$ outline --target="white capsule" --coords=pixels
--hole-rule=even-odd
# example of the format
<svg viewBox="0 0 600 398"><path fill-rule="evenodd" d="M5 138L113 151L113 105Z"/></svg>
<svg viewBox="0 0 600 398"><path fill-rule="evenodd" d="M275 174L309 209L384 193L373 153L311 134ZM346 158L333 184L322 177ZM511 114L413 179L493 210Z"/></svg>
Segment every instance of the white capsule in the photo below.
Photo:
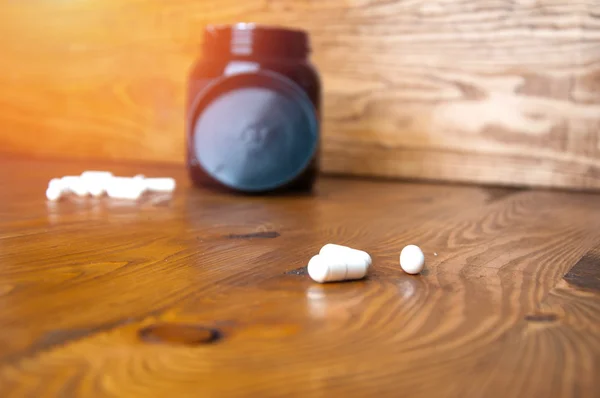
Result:
<svg viewBox="0 0 600 398"><path fill-rule="evenodd" d="M143 182L139 179L127 177L112 177L109 182L106 188L106 192L108 196L112 198L121 199L136 200L144 193L145 189Z"/></svg>
<svg viewBox="0 0 600 398"><path fill-rule="evenodd" d="M424 255L422 251L418 246L414 245L409 245L404 247L400 254L400 265L403 270L407 273L412 274L418 274L423 270L425 261Z"/></svg>
<svg viewBox="0 0 600 398"><path fill-rule="evenodd" d="M367 252L336 244L326 244L320 250L319 254L323 255L336 257L339 256L349 257L353 259L360 259L366 263L367 267L372 264L372 260L370 256Z"/></svg>
<svg viewBox="0 0 600 398"><path fill-rule="evenodd" d="M63 185L64 183L64 188L63 192L67 191L75 194L79 196L85 196L89 194L89 192L87 189L80 176L65 176L61 178Z"/></svg>
<svg viewBox="0 0 600 398"><path fill-rule="evenodd" d="M144 178L142 176L146 189L150 191L159 192L171 192L175 190L176 184L175 180L172 178Z"/></svg>
<svg viewBox="0 0 600 398"><path fill-rule="evenodd" d="M105 171L86 171L81 174L81 180L87 191L93 196L98 197L103 195L106 191L108 185L113 176L112 173Z"/></svg>
<svg viewBox="0 0 600 398"><path fill-rule="evenodd" d="M307 268L309 276L315 281L321 283L361 279L365 277L368 271L368 265L360 259L352 259L348 257L337 257L322 255L316 255L311 258L308 264Z"/></svg>

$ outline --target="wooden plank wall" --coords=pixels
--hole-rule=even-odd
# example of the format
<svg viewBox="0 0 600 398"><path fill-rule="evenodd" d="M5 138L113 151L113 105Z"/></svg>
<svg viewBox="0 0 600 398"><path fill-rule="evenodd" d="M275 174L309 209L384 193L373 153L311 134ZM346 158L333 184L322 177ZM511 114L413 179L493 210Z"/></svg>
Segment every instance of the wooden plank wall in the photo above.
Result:
<svg viewBox="0 0 600 398"><path fill-rule="evenodd" d="M0 151L40 155L182 162L184 150L183 127L184 85L188 68L198 55L202 29L207 23L255 22L305 28L312 33L315 62L321 70L325 88L323 168L325 172L374 176L421 178L455 181L600 189L600 0L226 0L97 0L75 1L36 0L0 2Z"/></svg>

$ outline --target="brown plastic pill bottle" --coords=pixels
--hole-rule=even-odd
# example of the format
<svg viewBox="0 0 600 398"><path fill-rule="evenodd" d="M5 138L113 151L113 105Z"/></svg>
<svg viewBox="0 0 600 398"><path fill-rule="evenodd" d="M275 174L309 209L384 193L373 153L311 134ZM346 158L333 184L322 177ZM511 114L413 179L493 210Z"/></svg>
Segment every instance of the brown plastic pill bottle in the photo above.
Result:
<svg viewBox="0 0 600 398"><path fill-rule="evenodd" d="M205 29L202 56L193 66L188 83L187 123L186 128L187 166L191 179L198 185L224 188L231 191L247 193L262 193L311 190L317 177L319 163L321 87L319 75L309 60L309 36L304 31L250 24L238 24L230 26L210 26Z"/></svg>

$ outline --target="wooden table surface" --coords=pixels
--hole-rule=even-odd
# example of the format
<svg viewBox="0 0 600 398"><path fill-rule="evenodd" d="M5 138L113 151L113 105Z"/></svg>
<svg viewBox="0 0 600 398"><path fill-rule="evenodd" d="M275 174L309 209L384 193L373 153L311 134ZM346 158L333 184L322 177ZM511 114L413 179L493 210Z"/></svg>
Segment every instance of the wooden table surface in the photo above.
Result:
<svg viewBox="0 0 600 398"><path fill-rule="evenodd" d="M241 197L192 188L182 167L67 162L5 158L0 163L0 397L92 396L105 397L218 397L241 396L270 397L599 397L600 391L600 195L591 194L359 180L321 179L313 196ZM48 204L43 194L49 178L80 173L87 169L107 169L121 175L176 176L179 186L173 197L154 195L133 203L106 199L74 199ZM374 270L365 281L320 285L310 281L303 266L327 242L349 245L372 253ZM407 244L418 244L426 254L426 269L419 277L403 274L398 264L399 251Z"/></svg>

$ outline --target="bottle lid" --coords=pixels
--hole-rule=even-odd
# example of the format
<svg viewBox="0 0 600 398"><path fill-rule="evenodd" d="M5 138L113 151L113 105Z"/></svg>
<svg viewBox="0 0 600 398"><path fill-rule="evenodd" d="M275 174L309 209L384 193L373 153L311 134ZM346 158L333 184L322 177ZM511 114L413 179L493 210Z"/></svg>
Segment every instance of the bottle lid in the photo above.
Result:
<svg viewBox="0 0 600 398"><path fill-rule="evenodd" d="M192 148L200 165L208 175L228 187L245 192L261 192L276 189L292 181L303 172L310 163L317 150L319 138L318 118L312 103L304 91L290 79L272 72L261 71L253 73L244 73L222 78L212 84L197 97L191 116Z"/></svg>
<svg viewBox="0 0 600 398"><path fill-rule="evenodd" d="M272 57L295 58L305 58L310 52L308 35L305 31L273 26L257 25L249 23L240 23L232 25L210 25L205 28L204 35L204 53L213 56L221 56L232 55L244 57Z"/></svg>

